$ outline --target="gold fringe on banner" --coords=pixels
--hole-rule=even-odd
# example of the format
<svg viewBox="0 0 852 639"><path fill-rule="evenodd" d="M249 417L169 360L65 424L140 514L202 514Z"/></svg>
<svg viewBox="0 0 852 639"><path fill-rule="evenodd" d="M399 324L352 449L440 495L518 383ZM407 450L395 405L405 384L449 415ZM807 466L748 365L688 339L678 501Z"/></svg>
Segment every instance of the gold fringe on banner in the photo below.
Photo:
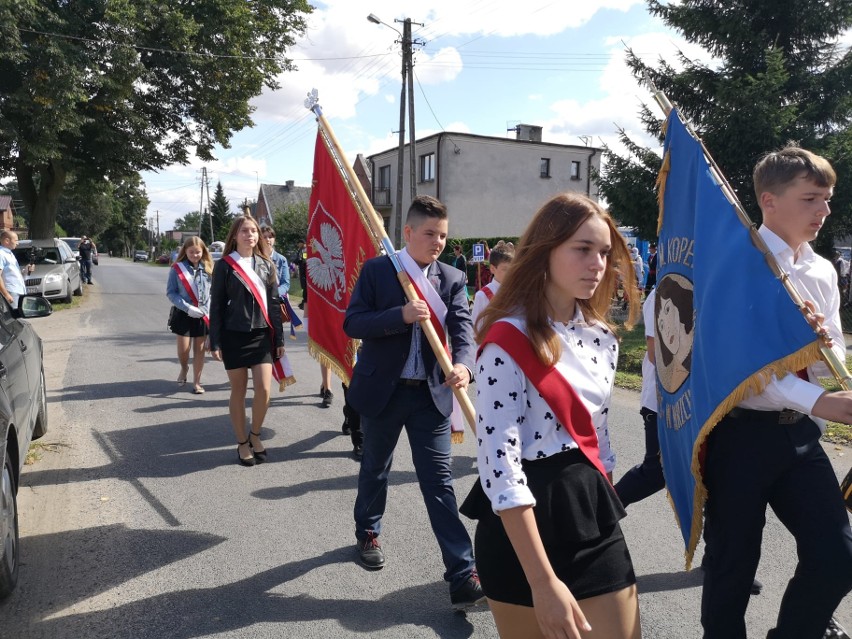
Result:
<svg viewBox="0 0 852 639"><path fill-rule="evenodd" d="M464 443L464 431L455 431L451 433L451 444L460 444Z"/></svg>
<svg viewBox="0 0 852 639"><path fill-rule="evenodd" d="M745 380L715 409L700 430L693 447L691 470L695 480L694 505L691 535L685 554L686 570L690 569L696 547L702 533L704 507L707 497L707 490L702 480L699 453L713 429L731 410L748 397L761 393L774 376L780 378L789 373L803 369L821 359L820 354L819 339L792 354L768 364Z"/></svg>
<svg viewBox="0 0 852 639"><path fill-rule="evenodd" d="M279 392L283 392L286 387L296 383L296 378L292 375L282 379L279 383Z"/></svg>
<svg viewBox="0 0 852 639"><path fill-rule="evenodd" d="M342 382L348 386L350 382L349 376L339 361L312 339L308 340L308 353L321 364L328 367L336 375L340 378Z"/></svg>
<svg viewBox="0 0 852 639"><path fill-rule="evenodd" d="M659 236L663 224L664 214L664 199L666 183L670 169L671 162L670 151L667 151L664 157L662 165L656 181L657 197L659 209L657 231L657 236Z"/></svg>

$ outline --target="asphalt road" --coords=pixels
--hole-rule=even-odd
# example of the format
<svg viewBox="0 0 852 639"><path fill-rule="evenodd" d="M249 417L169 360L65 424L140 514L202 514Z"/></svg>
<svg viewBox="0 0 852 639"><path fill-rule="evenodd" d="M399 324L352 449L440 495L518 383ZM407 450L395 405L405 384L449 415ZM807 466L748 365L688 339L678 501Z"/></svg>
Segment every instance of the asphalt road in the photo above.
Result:
<svg viewBox="0 0 852 639"><path fill-rule="evenodd" d="M0 636L4 639L344 637L496 637L487 608L464 615L451 612L437 547L429 527L404 438L397 451L383 539L389 564L380 572L367 572L356 563L352 517L357 471L348 440L340 434L341 392L329 410L319 407L319 366L307 355L305 334L287 346L299 383L274 397L263 432L270 462L248 469L236 464L236 448L227 417L228 382L221 364L208 359L203 379L207 394L198 397L174 383L178 373L173 336L167 332L166 269L104 256L81 306L33 322L45 341L50 423L42 458L25 469L19 494L22 563L18 590L0 608ZM674 518L663 493L631 507L623 524L638 575L644 638L698 639L701 572L683 572L683 548ZM762 637L773 624L782 593L795 565L795 544L770 511L758 576L766 584L762 595L752 598L747 617L750 637ZM636 393L618 391L610 429L620 458L615 478L643 457L643 437ZM460 500L475 478L474 438L455 448L453 467ZM827 446L839 476L849 467L852 450ZM837 612L844 626L852 629L852 597Z"/></svg>

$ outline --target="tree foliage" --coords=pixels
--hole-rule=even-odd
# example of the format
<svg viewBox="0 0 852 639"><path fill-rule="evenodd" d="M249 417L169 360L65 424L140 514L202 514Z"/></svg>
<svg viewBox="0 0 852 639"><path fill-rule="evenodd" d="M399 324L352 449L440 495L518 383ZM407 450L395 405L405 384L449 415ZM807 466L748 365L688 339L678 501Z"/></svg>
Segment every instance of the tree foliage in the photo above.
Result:
<svg viewBox="0 0 852 639"><path fill-rule="evenodd" d="M51 237L60 196L71 175L77 183L121 180L138 171L187 162L193 149L200 159L211 161L215 145L228 146L232 133L251 124L251 100L266 86L275 89L277 75L294 67L283 54L305 29L305 15L312 10L307 0L219 0L215 2L161 2L153 0L87 0L47 3L37 0L16 0L0 4L0 141L0 176L14 175L31 218L33 237Z"/></svg>
<svg viewBox="0 0 852 639"><path fill-rule="evenodd" d="M700 45L716 59L712 64L690 59L681 53L677 72L673 63L661 59L655 67L644 63L630 50L626 60L635 77L651 79L681 111L701 137L753 220L761 219L750 179L753 167L762 155L791 141L830 158L838 173L838 189L833 201L834 212L820 238L823 243L831 242L831 237L848 233L852 222L852 197L846 187L852 178L852 50L837 47L836 39L852 26L852 0L689 0L666 4L649 0L649 11L690 41ZM607 151L608 166L601 178L601 192L612 205L612 214L624 223L646 229L654 180L650 178L660 160L651 150L638 147L622 136L631 156L623 157ZM646 106L640 112L647 132L659 136L663 116Z"/></svg>
<svg viewBox="0 0 852 639"><path fill-rule="evenodd" d="M223 187L220 180L216 188L215 193L210 205L210 212L212 220L213 234L213 239L220 241L224 241L230 228L233 218L229 201L225 196Z"/></svg>
<svg viewBox="0 0 852 639"><path fill-rule="evenodd" d="M300 202L289 205L282 209L275 209L272 216L273 222L272 226L276 234L276 246L278 251L289 256L295 249L298 241L304 241L307 236L308 224L308 202Z"/></svg>

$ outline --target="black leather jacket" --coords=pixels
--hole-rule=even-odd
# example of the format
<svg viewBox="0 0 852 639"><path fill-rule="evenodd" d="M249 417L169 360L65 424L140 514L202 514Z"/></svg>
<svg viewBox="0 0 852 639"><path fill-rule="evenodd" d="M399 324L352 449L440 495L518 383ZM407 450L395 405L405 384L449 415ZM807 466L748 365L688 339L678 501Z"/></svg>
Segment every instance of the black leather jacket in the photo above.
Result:
<svg viewBox="0 0 852 639"><path fill-rule="evenodd" d="M211 288L210 313L210 350L221 350L223 330L249 332L253 329L268 327L262 312L253 296L235 273L233 269L223 258L214 265ZM284 334L280 309L281 302L277 288L277 277L274 265L270 262L259 257L254 257L254 269L261 281L266 283L267 312L275 330L275 346L284 346Z"/></svg>

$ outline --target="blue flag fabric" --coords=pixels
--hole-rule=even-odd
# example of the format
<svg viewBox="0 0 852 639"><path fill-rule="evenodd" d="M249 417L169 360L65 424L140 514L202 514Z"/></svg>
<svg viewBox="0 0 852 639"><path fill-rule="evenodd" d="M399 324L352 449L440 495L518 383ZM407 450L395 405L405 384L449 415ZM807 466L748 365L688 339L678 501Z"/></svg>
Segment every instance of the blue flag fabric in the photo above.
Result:
<svg viewBox="0 0 852 639"><path fill-rule="evenodd" d="M703 444L714 426L744 398L761 391L772 377L801 369L820 358L816 335L751 240L750 233L712 175L700 143L688 132L675 109L667 119L663 166L659 178L660 215L658 249L658 279L655 309L655 348L659 410L658 425L663 466L671 502L686 545L686 564L688 569L701 532L706 491L702 479Z"/></svg>

